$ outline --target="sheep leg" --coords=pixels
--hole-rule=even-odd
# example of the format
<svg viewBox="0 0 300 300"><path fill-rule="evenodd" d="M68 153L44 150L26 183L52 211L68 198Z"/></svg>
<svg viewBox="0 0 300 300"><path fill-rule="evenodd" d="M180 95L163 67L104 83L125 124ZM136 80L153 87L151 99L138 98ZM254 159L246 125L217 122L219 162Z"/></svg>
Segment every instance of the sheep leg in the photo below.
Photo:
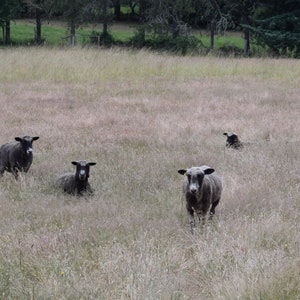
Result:
<svg viewBox="0 0 300 300"><path fill-rule="evenodd" d="M17 167L13 167L12 169L12 173L14 176L17 181L18 179L18 168Z"/></svg>
<svg viewBox="0 0 300 300"><path fill-rule="evenodd" d="M219 203L220 199L216 200L218 201L213 202L210 210L209 216L209 220L213 220L212 219L215 213L215 209L216 207Z"/></svg>
<svg viewBox="0 0 300 300"><path fill-rule="evenodd" d="M191 229L191 233L194 233L195 225L194 213L193 209L187 209L189 217L190 225Z"/></svg>
<svg viewBox="0 0 300 300"><path fill-rule="evenodd" d="M197 213L199 220L201 228L203 228L205 224L205 213L202 211L198 212Z"/></svg>
<svg viewBox="0 0 300 300"><path fill-rule="evenodd" d="M94 191L93 190L89 183L87 182L86 190L88 194L93 194Z"/></svg>
<svg viewBox="0 0 300 300"><path fill-rule="evenodd" d="M5 169L2 165L0 168L0 176L2 177L4 173Z"/></svg>

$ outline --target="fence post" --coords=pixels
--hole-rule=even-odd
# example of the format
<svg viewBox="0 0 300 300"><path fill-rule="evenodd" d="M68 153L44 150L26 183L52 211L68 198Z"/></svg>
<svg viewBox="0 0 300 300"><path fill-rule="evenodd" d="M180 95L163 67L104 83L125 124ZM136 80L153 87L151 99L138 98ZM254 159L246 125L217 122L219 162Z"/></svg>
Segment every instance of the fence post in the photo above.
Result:
<svg viewBox="0 0 300 300"><path fill-rule="evenodd" d="M71 34L71 40L70 38L71 43L71 47L74 47L75 43L75 34Z"/></svg>

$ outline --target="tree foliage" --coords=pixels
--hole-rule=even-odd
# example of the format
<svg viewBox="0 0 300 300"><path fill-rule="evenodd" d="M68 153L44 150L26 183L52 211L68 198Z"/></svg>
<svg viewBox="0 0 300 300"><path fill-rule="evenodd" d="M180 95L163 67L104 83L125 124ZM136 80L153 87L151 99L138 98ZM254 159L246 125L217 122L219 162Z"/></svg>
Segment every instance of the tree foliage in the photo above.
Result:
<svg viewBox="0 0 300 300"><path fill-rule="evenodd" d="M277 1L274 6L270 5L269 1L266 1L264 6L261 7L260 15L264 17L261 19L256 19L254 26L246 26L254 35L260 43L267 45L276 55L283 55L292 54L292 56L300 57L300 1L288 0L286 1Z"/></svg>
<svg viewBox="0 0 300 300"><path fill-rule="evenodd" d="M35 43L39 45L43 43L42 32L42 16L44 16L48 18L49 19L51 15L52 10L54 6L54 1L56 0L25 0L24 3L26 3L27 8L29 12L34 14L35 16L36 21L35 34L34 39Z"/></svg>
<svg viewBox="0 0 300 300"><path fill-rule="evenodd" d="M114 42L108 31L109 24L115 20L123 20L121 7L127 6L127 17L136 22L136 33L130 44L136 47L148 47L156 49L167 49L185 54L189 50L198 49L201 45L192 33L192 29L205 28L210 32L210 49L214 49L214 37L216 33L221 33L229 29L243 31L244 39L244 55L249 55L250 49L250 38L255 37L261 44L265 45L275 53L279 54L299 56L300 48L300 0L188 0L0 0L0 24L3 34L3 43L8 42L10 37L10 21L18 16L22 8L26 5L27 10L36 16L36 23L35 40L38 45L42 40L41 27L43 18L50 18L52 14L62 16L67 22L71 36L75 36L75 29L86 22L103 23L103 29L101 35L104 41L108 41L107 45Z"/></svg>
<svg viewBox="0 0 300 300"><path fill-rule="evenodd" d="M10 42L10 23L11 21L19 16L22 10L23 6L21 0L1 0L0 3L0 25L2 29L3 40L4 44L9 44Z"/></svg>
<svg viewBox="0 0 300 300"><path fill-rule="evenodd" d="M192 0L181 1L183 0L154 0L151 4L147 3L144 7L144 15L142 19L144 20L140 25L151 35L146 46L157 49L162 48L185 54L188 48L196 48L198 43L191 33L191 28L186 20L185 20L192 10Z"/></svg>

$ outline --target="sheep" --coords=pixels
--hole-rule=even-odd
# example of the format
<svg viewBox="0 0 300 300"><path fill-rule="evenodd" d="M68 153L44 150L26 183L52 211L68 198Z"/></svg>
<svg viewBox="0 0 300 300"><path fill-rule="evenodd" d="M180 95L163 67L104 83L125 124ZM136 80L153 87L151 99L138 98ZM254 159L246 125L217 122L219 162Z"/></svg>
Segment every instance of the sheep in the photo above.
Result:
<svg viewBox="0 0 300 300"><path fill-rule="evenodd" d="M90 166L96 165L96 163L94 162L88 162L85 160L81 160L77 161L72 161L71 163L76 166L76 170L75 174L70 172L60 175L58 179L57 180L58 186L63 188L64 192L75 195L82 195L83 192L87 192L91 194L93 193L93 191L88 181L89 175Z"/></svg>
<svg viewBox="0 0 300 300"><path fill-rule="evenodd" d="M242 149L244 147L244 143L240 141L237 135L237 134L230 132L226 132L222 134L226 136L227 136L226 145L227 148L240 149Z"/></svg>
<svg viewBox="0 0 300 300"><path fill-rule="evenodd" d="M24 172L26 173L29 169L32 163L33 159L33 150L32 145L33 141L40 139L38 136L33 137L27 136L21 137L15 137L15 141L3 144L0 148L0 176L2 176L5 171L12 173L18 180L18 172Z"/></svg>
<svg viewBox="0 0 300 300"><path fill-rule="evenodd" d="M183 192L185 196L186 202L186 207L189 217L190 224L192 233L194 232L195 226L194 211L198 216L199 220L202 228L204 226L205 222L206 215L209 209L209 220L212 220L213 216L215 213L215 209L219 202L221 198L222 188L222 182L220 177L216 174L214 169L208 166L203 165L198 167L192 167L188 169L181 169L177 172L182 175L186 175L183 186Z"/></svg>

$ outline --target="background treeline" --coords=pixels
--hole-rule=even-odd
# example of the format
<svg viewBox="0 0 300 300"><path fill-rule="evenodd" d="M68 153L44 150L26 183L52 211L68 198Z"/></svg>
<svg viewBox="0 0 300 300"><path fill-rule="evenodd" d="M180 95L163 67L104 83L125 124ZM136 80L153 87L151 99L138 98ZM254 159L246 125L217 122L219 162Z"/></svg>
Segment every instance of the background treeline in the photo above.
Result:
<svg viewBox="0 0 300 300"><path fill-rule="evenodd" d="M189 51L196 51L202 48L201 42L192 32L196 29L208 29L210 36L209 50L214 50L214 40L215 34L229 30L242 31L244 42L242 54L247 56L251 53L250 44L254 43L268 49L272 55L294 57L300 57L300 0L294 0L197 0L52 0L0 0L0 25L2 29L2 43L7 45L11 43L11 22L19 18L34 18L36 22L34 34L34 43L38 45L43 43L42 27L43 21L59 17L67 21L67 25L70 32L70 37L75 36L77 28L86 23L102 24L101 33L94 32L93 36L99 35L98 43L108 46L121 43L112 37L108 29L113 22L135 22L136 34L124 45L132 47L169 50L185 54ZM96 39L90 39L96 43Z"/></svg>

